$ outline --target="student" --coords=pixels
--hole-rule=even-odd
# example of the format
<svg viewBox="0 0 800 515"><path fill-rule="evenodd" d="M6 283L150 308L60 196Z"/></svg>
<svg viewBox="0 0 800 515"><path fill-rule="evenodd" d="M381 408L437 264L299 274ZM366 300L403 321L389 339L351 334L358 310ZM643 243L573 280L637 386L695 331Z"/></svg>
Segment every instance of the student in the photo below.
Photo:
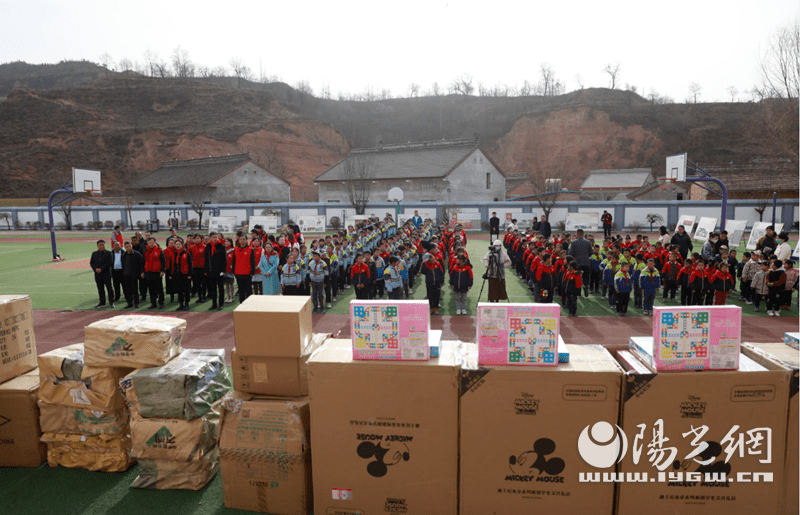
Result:
<svg viewBox="0 0 800 515"><path fill-rule="evenodd" d="M324 283L324 290L325 302L328 309L332 307L333 288L332 285L331 278L335 272L332 267L333 262L332 257L328 250L331 246L322 245L320 251L321 259L325 264L329 273L325 276Z"/></svg>
<svg viewBox="0 0 800 515"><path fill-rule="evenodd" d="M589 291L595 294L600 293L600 285L602 278L602 271L600 265L605 258L600 252L600 245L593 245L593 254L589 257L590 267Z"/></svg>
<svg viewBox="0 0 800 515"><path fill-rule="evenodd" d="M147 249L144 256L145 272L145 279L147 280L151 303L149 309L164 308L164 292L162 278L165 274L166 263L164 253L157 244L155 239L151 236L147 241Z"/></svg>
<svg viewBox="0 0 800 515"><path fill-rule="evenodd" d="M257 236L254 236L251 240L250 244L254 255L254 260L256 264L256 269L254 274L252 277L252 289L254 295L264 295L264 275L260 266L264 253L264 249L261 245L261 243Z"/></svg>
<svg viewBox="0 0 800 515"><path fill-rule="evenodd" d="M705 268L706 268L704 260L697 261L697 267L690 273L688 284L689 288L692 292L691 305L695 305L702 306L704 303L704 299L708 290L711 288Z"/></svg>
<svg viewBox="0 0 800 515"><path fill-rule="evenodd" d="M444 270L434 254L430 254L428 259L421 268L422 272L425 277L426 291L429 303L430 311L431 315L438 315L439 300L441 293L441 288L444 283Z"/></svg>
<svg viewBox="0 0 800 515"><path fill-rule="evenodd" d="M239 238L233 254L232 266L239 292L239 304L243 303L252 293L252 277L255 273L256 266L254 253L252 248L247 241L247 236L243 234Z"/></svg>
<svg viewBox="0 0 800 515"><path fill-rule="evenodd" d="M666 301L668 297L674 302L675 300L678 284L678 277L681 271L681 268L677 259L677 253L670 253L669 260L663 267L662 271L664 282L663 300Z"/></svg>
<svg viewBox="0 0 800 515"><path fill-rule="evenodd" d="M193 270L192 256L190 252L184 248L182 241L174 239L174 251L172 254L172 263L169 269L172 275L171 279L174 290L178 294L179 306L175 311L188 311L191 291L191 282Z"/></svg>
<svg viewBox="0 0 800 515"><path fill-rule="evenodd" d="M355 263L352 265L350 275L352 284L355 290L356 298L362 300L367 299L369 294L369 286L371 282L371 278L369 268L364 262L364 257L361 253L355 254ZM387 282L387 289L388 287L388 280Z"/></svg>
<svg viewBox="0 0 800 515"><path fill-rule="evenodd" d="M760 303L763 298L765 301L769 293L769 289L767 285L767 275L769 271L769 264L766 260L759 263L760 270L755 273L751 281L751 290L753 297L754 311L758 313L759 309Z"/></svg>
<svg viewBox="0 0 800 515"><path fill-rule="evenodd" d="M467 315L467 295L473 284L473 274L471 265L467 263L466 255L459 253L456 257L456 263L451 270L450 277L450 284L453 291L456 305L456 315Z"/></svg>
<svg viewBox="0 0 800 515"><path fill-rule="evenodd" d="M658 291L661 287L661 277L658 271L655 267L655 258L649 258L645 268L639 273L639 282L642 298L643 315L653 315L653 304ZM674 287L673 294L672 300L674 300Z"/></svg>
<svg viewBox="0 0 800 515"><path fill-rule="evenodd" d="M209 310L222 310L225 298L225 275L227 268L228 259L224 240L222 234L216 233L212 233L206 246L204 257L205 261L205 266L204 270L207 279L208 295L211 298L212 304Z"/></svg>
<svg viewBox="0 0 800 515"><path fill-rule="evenodd" d="M540 264L538 266L534 278L538 295L537 302L546 303L551 303L555 293L555 267L552 263L552 255L548 254L544 254Z"/></svg>
<svg viewBox="0 0 800 515"><path fill-rule="evenodd" d="M706 263L705 271L706 279L706 285L704 301L704 305L709 306L713 305L715 293L714 285L713 287L714 276L717 270L717 264L716 260L712 259L711 262Z"/></svg>
<svg viewBox="0 0 800 515"><path fill-rule="evenodd" d="M138 281L141 275L144 271L144 258L139 252L134 250L131 242L125 242L125 251L121 257L123 278L122 279L123 289L127 305L124 307L128 309L132 307L139 308L139 300Z"/></svg>
<svg viewBox="0 0 800 515"><path fill-rule="evenodd" d="M769 316L780 316L780 307L781 292L785 290L786 274L781 261L777 259L774 259L767 274L766 281L768 287L767 306L767 312Z"/></svg>
<svg viewBox="0 0 800 515"><path fill-rule="evenodd" d="M759 269L758 264L750 252L745 252L741 261L738 266L738 270L737 274L740 282L740 300L744 300L748 304L752 304L752 289L750 285L753 277L758 270Z"/></svg>
<svg viewBox="0 0 800 515"><path fill-rule="evenodd" d="M192 294L198 296L196 303L203 303L206 299L206 284L204 271L205 261L205 245L202 238L199 234L194 237L195 243L189 248L192 255L193 270L192 271Z"/></svg>
<svg viewBox="0 0 800 515"><path fill-rule="evenodd" d="M729 291L733 288L733 279L730 273L728 273L728 267L727 263L721 263L713 276L712 282L714 290L714 305L725 305Z"/></svg>
<svg viewBox="0 0 800 515"><path fill-rule="evenodd" d="M638 309L642 309L642 291L639 279L642 271L647 268L647 264L644 260L644 255L638 252L635 256L635 261L632 266L631 271L631 279L633 283L634 301L634 307ZM641 235L637 235L638 239Z"/></svg>
<svg viewBox="0 0 800 515"><path fill-rule="evenodd" d="M403 285L403 281L401 272L399 268L399 258L395 256L389 257L389 266L385 269L384 274L385 287L388 292L388 298L398 300L402 299Z"/></svg>
<svg viewBox="0 0 800 515"><path fill-rule="evenodd" d="M616 308L618 316L626 316L631 292L633 288L632 281L629 275L629 269L630 265L624 262L620 264L620 271L616 273L614 282L616 302Z"/></svg>
<svg viewBox="0 0 800 515"><path fill-rule="evenodd" d="M225 248L227 264L226 268L225 281L226 297L224 303L233 303L235 276L233 272L233 263L234 247L232 238L225 237Z"/></svg>
<svg viewBox="0 0 800 515"><path fill-rule="evenodd" d="M607 265L604 270L604 278L603 295L601 296L601 300L606 298L606 288L607 290L607 298L609 303L609 307L613 309L617 306L616 298L615 279L620 266L616 254L612 254Z"/></svg>
<svg viewBox="0 0 800 515"><path fill-rule="evenodd" d="M577 299L580 295L582 285L582 277L583 271L576 261L571 261L569 265L568 269L564 277L564 290L566 299L566 303L568 311L568 316L577 316Z"/></svg>
<svg viewBox="0 0 800 515"><path fill-rule="evenodd" d="M265 243L260 259L257 252L255 257L258 261L258 268L261 272L262 277L261 286L261 294L266 295L276 295L281 292L281 283L278 272L279 262L280 259L278 254L273 248L272 243Z"/></svg>
<svg viewBox="0 0 800 515"><path fill-rule="evenodd" d="M781 293L781 297L780 302L782 309L790 310L791 306L793 293L797 288L797 284L798 276L800 276L800 271L794 267L794 263L790 260L784 261L784 265L786 276L785 288Z"/></svg>
<svg viewBox="0 0 800 515"><path fill-rule="evenodd" d="M290 296L295 296L300 294L299 289L302 279L301 271L295 261L295 257L294 253L287 256L287 263L282 268L280 279L283 295Z"/></svg>
<svg viewBox="0 0 800 515"><path fill-rule="evenodd" d="M325 313L324 294L324 286L325 278L328 274L327 264L321 260L321 256L318 250L312 251L312 259L309 264L308 271L310 281L312 302L314 307L312 313Z"/></svg>
<svg viewBox="0 0 800 515"><path fill-rule="evenodd" d="M373 262L375 267L375 271L373 287L376 297L380 299L383 299L385 292L384 271L386 267L385 260L381 255L382 253L380 248L376 248L373 252Z"/></svg>

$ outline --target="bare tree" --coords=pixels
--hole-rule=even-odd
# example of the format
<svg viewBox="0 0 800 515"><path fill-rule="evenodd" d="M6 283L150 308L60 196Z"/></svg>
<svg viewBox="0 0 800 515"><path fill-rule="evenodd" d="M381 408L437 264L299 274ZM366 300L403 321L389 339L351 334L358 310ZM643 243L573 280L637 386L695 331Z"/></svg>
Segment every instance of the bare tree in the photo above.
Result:
<svg viewBox="0 0 800 515"><path fill-rule="evenodd" d="M99 57L100 63L101 65L107 69L111 70L114 64L114 61L112 57L109 53L105 52Z"/></svg>
<svg viewBox="0 0 800 515"><path fill-rule="evenodd" d="M771 204L770 199L764 198L759 198L757 201L756 207L754 207L754 211L756 211L759 215L759 221L762 222L764 213Z"/></svg>
<svg viewBox="0 0 800 515"><path fill-rule="evenodd" d="M131 60L126 57L123 57L119 62L119 67L120 71L129 71L133 69L134 65L134 64Z"/></svg>
<svg viewBox="0 0 800 515"><path fill-rule="evenodd" d="M243 59L235 56L231 58L228 64L231 68L237 80L237 88L241 88L241 83L242 79L247 80L252 80L252 73L249 67L245 64Z"/></svg>
<svg viewBox="0 0 800 515"><path fill-rule="evenodd" d="M473 81L473 77L470 75L465 73L459 77L455 78L451 84L450 88L453 93L457 93L466 96L468 96L472 94L474 90Z"/></svg>
<svg viewBox="0 0 800 515"><path fill-rule="evenodd" d="M188 51L182 48L179 44L173 50L171 58L172 68L173 66L174 75L179 78L185 78L194 77L195 73L195 67L189 57Z"/></svg>
<svg viewBox="0 0 800 515"><path fill-rule="evenodd" d="M438 96L441 94L441 90L439 85L438 82L434 82L432 85L432 92L434 96Z"/></svg>
<svg viewBox="0 0 800 515"><path fill-rule="evenodd" d="M222 65L214 67L211 71L211 76L214 77L226 77L228 72L227 68L223 66Z"/></svg>
<svg viewBox="0 0 800 515"><path fill-rule="evenodd" d="M373 162L371 158L367 156L351 155L343 164L343 171L345 179L345 185L350 202L356 210L356 214L363 215L370 197L374 172Z"/></svg>
<svg viewBox="0 0 800 515"><path fill-rule="evenodd" d="M60 211L63 218L66 226L66 230L71 230L72 228L71 218L72 208L72 202L68 201L58 206L59 211Z"/></svg>
<svg viewBox="0 0 800 515"><path fill-rule="evenodd" d="M616 82L620 74L620 62L606 64L602 71L610 76L611 83L611 89L615 89Z"/></svg>
<svg viewBox="0 0 800 515"><path fill-rule="evenodd" d="M181 189L185 198L188 200L193 211L198 214L198 227L202 228L202 220L204 207L208 201L207 198L211 192L211 188L206 185L199 185L195 186L187 186Z"/></svg>
<svg viewBox="0 0 800 515"><path fill-rule="evenodd" d="M321 87L321 91L320 93L322 98L328 100L332 98L330 86L329 82L325 81Z"/></svg>
<svg viewBox="0 0 800 515"><path fill-rule="evenodd" d="M420 85L412 82L409 86L409 96L410 98L419 97Z"/></svg>
<svg viewBox="0 0 800 515"><path fill-rule="evenodd" d="M576 74L574 78L575 78L576 82L578 83L579 89L583 90L585 86L585 83L583 79L580 74Z"/></svg>
<svg viewBox="0 0 800 515"><path fill-rule="evenodd" d="M731 96L731 102L735 102L736 100L736 96L738 93L738 89L734 86L730 86L726 89Z"/></svg>
<svg viewBox="0 0 800 515"><path fill-rule="evenodd" d="M698 83L692 82L689 87L689 99L687 100L692 100L696 105L697 99L701 92L702 88Z"/></svg>
<svg viewBox="0 0 800 515"><path fill-rule="evenodd" d="M271 173L288 180L293 175L287 167L275 143L270 143L263 152L264 165Z"/></svg>
<svg viewBox="0 0 800 515"><path fill-rule="evenodd" d="M11 228L12 213L8 212L0 212L0 220L4 220L6 222L8 230L12 229Z"/></svg>
<svg viewBox="0 0 800 515"><path fill-rule="evenodd" d="M662 215L657 213L648 213L645 217L650 226L650 232L654 231L653 230L653 225L657 223L663 223L664 219Z"/></svg>
<svg viewBox="0 0 800 515"><path fill-rule="evenodd" d="M132 214L133 208L136 204L136 198L132 190L126 190L123 199L123 204L128 217L129 224L128 227L133 229L134 225L132 218Z"/></svg>
<svg viewBox="0 0 800 515"><path fill-rule="evenodd" d="M308 95L313 96L313 89L308 80L303 79L297 82L294 87L298 92Z"/></svg>
<svg viewBox="0 0 800 515"><path fill-rule="evenodd" d="M553 96L553 86L556 81L555 76L555 72L552 66L548 63L541 63L539 67L540 82L543 96Z"/></svg>

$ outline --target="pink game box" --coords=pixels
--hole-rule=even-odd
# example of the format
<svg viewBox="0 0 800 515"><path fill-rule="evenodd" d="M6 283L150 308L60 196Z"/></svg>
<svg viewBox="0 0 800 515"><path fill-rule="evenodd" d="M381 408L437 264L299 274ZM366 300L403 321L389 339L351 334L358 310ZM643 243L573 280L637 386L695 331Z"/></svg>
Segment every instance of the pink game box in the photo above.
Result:
<svg viewBox="0 0 800 515"><path fill-rule="evenodd" d="M680 307L654 307L653 324L653 360L657 371L681 370L714 370L737 369L739 365L741 334L741 308L737 306L682 306Z"/></svg>
<svg viewBox="0 0 800 515"><path fill-rule="evenodd" d="M479 303L478 308L478 318L477 339L479 351L479 364L500 365L557 366L559 360L558 343L560 327L560 306L556 304L533 304Z"/></svg>
<svg viewBox="0 0 800 515"><path fill-rule="evenodd" d="M400 360L423 361L429 360L430 309L427 301L403 300L352 300L350 304L351 338L353 345L353 359L364 360Z"/></svg>

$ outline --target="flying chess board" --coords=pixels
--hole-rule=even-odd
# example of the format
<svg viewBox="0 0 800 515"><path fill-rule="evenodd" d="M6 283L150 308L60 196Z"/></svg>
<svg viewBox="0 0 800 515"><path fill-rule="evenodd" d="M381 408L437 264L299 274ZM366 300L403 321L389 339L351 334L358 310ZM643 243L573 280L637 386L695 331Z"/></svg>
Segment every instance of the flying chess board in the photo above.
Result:
<svg viewBox="0 0 800 515"><path fill-rule="evenodd" d="M428 301L355 301L350 302L351 334L354 359L377 360L428 360L430 351L428 347L430 323Z"/></svg>
<svg viewBox="0 0 800 515"><path fill-rule="evenodd" d="M702 358L708 357L709 334L709 312L689 312L679 311L677 312L665 312L661 314L660 358L665 359L675 358L679 359Z"/></svg>
<svg viewBox="0 0 800 515"><path fill-rule="evenodd" d="M558 346L560 322L560 307L556 304L499 304L481 303L478 307L478 331L477 338L479 350L479 364L556 366L559 360Z"/></svg>

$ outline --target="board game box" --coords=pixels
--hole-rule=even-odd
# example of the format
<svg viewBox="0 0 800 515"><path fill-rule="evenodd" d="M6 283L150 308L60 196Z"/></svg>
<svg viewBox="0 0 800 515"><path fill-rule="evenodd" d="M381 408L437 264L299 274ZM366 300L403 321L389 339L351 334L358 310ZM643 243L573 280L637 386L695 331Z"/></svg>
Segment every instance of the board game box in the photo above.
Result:
<svg viewBox="0 0 800 515"><path fill-rule="evenodd" d="M800 349L800 333L796 332L786 332L784 338L784 343L789 346L795 349Z"/></svg>
<svg viewBox="0 0 800 515"><path fill-rule="evenodd" d="M429 343L430 319L430 309L427 301L399 300L352 300L350 304L351 336L353 347L353 359L366 360L402 360L425 361L430 357Z"/></svg>
<svg viewBox="0 0 800 515"><path fill-rule="evenodd" d="M560 306L556 304L515 304L481 303L478 306L478 318L477 339L479 351L479 364L502 365L557 366L559 359L558 343L560 327Z"/></svg>
<svg viewBox="0 0 800 515"><path fill-rule="evenodd" d="M704 370L737 369L739 365L741 334L741 308L737 306L684 306L680 307L654 307L653 332L654 347L652 352L654 367L657 371L678 370Z"/></svg>

